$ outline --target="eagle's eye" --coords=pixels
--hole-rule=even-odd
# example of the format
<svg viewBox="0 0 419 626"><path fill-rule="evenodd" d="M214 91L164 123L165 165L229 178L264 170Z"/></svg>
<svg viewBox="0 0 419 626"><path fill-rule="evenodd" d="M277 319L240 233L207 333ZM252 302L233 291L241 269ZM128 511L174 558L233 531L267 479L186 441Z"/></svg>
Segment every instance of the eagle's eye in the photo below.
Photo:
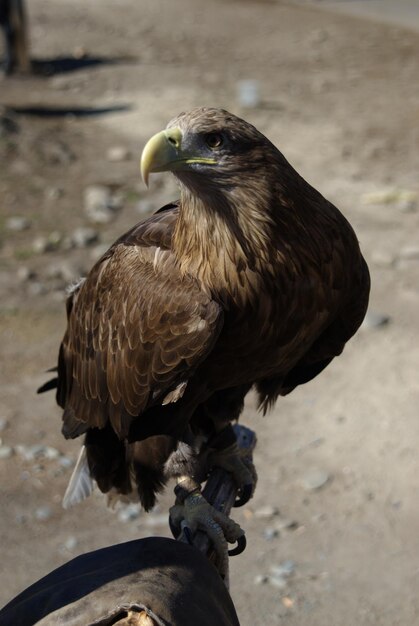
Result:
<svg viewBox="0 0 419 626"><path fill-rule="evenodd" d="M223 136L219 133L209 133L205 135L205 142L209 148L213 150L221 147L224 141Z"/></svg>

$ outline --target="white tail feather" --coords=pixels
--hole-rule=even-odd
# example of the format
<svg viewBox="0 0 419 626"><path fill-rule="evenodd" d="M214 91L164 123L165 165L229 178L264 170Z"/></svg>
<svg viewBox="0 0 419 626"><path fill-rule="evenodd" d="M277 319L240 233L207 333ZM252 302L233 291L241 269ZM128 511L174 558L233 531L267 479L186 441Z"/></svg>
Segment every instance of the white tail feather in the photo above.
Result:
<svg viewBox="0 0 419 626"><path fill-rule="evenodd" d="M63 509L66 509L80 502L90 496L94 487L94 483L90 475L87 459L86 447L83 444L78 459L72 474L62 502Z"/></svg>

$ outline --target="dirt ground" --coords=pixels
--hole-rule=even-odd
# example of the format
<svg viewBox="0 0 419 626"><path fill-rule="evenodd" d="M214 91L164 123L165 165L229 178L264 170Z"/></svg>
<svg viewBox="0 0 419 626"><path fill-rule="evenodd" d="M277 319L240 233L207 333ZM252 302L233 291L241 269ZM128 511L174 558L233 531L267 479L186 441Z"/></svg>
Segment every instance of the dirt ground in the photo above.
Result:
<svg viewBox="0 0 419 626"><path fill-rule="evenodd" d="M271 0L178 0L174 2L138 0L30 0L31 53L37 75L0 79L0 104L9 107L9 123L0 126L0 318L1 350L0 415L1 562L0 604L67 559L95 548L151 534L169 535L164 515L173 498L170 487L155 513L124 521L97 496L67 512L60 504L80 442L65 442L60 433L60 414L52 395L35 396L36 387L47 379L44 370L54 365L64 326L64 285L87 270L101 250L145 214L177 196L169 175L153 178L148 192L139 179L138 160L143 143L179 112L200 105L221 106L250 120L280 148L298 171L346 214L356 230L372 273L371 318L339 358L316 380L287 397L265 418L257 414L251 397L242 420L259 434L255 458L260 480L254 500L233 515L247 531L248 549L232 561L232 594L242 626L285 624L292 626L405 626L419 623L419 470L417 450L419 438L418 319L419 289L419 92L418 71L419 35L396 26L379 24L322 10L321 2L296 4ZM106 223L93 226L101 244L73 248L74 230L90 226L84 208L84 189L94 184L106 185L122 206ZM260 101L250 109L240 103L240 80L257 80ZM312 488L319 475L322 488ZM25 217L18 225L10 217Z"/></svg>

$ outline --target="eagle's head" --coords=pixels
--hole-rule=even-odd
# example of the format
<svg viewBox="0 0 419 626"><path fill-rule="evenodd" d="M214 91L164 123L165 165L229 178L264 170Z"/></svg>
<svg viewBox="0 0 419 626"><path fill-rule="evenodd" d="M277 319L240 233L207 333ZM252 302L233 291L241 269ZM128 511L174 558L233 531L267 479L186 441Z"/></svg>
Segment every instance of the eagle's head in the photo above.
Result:
<svg viewBox="0 0 419 626"><path fill-rule="evenodd" d="M266 137L250 124L225 110L213 108L198 108L186 113L182 113L170 122L165 130L153 136L145 146L141 160L141 170L144 181L148 184L149 174L153 172L172 171L182 184L195 190L209 186L212 190L216 187L226 190L241 185L253 175L266 177L267 173L281 155Z"/></svg>
<svg viewBox="0 0 419 626"><path fill-rule="evenodd" d="M243 300L257 291L240 289L241 272L246 268L254 269L263 262L269 265L272 255L276 253L272 242L276 239L274 215L278 205L278 182L281 178L281 171L288 166L286 160L270 141L251 124L224 110L212 108L198 108L189 112L180 114L170 122L165 130L153 136L146 145L141 158L141 172L146 185L151 172L172 171L178 181L180 188L179 214L172 240L172 247L179 260L181 269L198 277L216 293L228 293L230 298Z"/></svg>

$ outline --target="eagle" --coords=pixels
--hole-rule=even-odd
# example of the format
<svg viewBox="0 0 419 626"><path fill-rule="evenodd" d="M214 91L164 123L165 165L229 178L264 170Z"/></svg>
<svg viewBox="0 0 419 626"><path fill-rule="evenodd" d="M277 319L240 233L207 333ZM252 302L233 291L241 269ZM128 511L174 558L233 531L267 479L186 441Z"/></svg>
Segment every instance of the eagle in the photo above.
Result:
<svg viewBox="0 0 419 626"><path fill-rule="evenodd" d="M145 510L150 510L169 478L176 478L176 504L171 511L174 526L193 534L197 527L204 527L220 552L243 536L243 530L230 519L222 517L206 503L199 489L213 466L222 466L231 471L240 489L239 505L252 495L257 472L239 456L231 423L239 419L248 391L255 389L261 411L266 412L278 399L320 374L342 350L361 324L367 308L370 285L369 272L352 227L339 210L310 185L293 168L278 149L251 124L220 108L198 108L179 115L147 142L141 157L141 173L147 186L150 173L172 171L179 185L180 199L165 206L120 237L96 263L86 278L73 287L67 301L67 328L59 350L57 376L40 390L57 388L57 403L63 410L63 434L67 439L84 435L84 443L64 499L66 507L89 494L94 480L102 492L121 497L137 496Z"/></svg>

